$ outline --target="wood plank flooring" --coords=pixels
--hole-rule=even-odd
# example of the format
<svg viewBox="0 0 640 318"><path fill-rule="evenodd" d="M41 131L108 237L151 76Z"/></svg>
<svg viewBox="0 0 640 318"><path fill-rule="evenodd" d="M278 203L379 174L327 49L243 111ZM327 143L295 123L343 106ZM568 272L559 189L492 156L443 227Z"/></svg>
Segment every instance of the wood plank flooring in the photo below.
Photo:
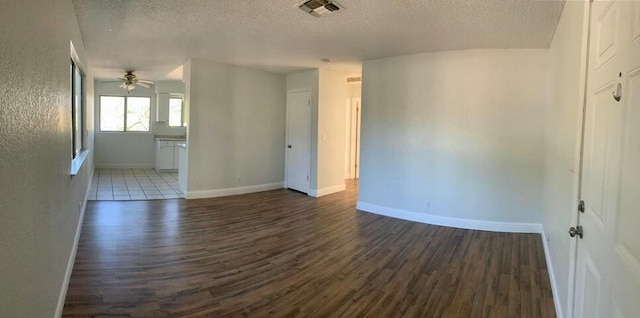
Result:
<svg viewBox="0 0 640 318"><path fill-rule="evenodd" d="M420 224L356 211L357 184L349 183L347 191L315 199L288 189L215 199L190 200L89 202L63 313L63 317L555 317L554 307L540 236L532 234L511 234L464 230Z"/></svg>

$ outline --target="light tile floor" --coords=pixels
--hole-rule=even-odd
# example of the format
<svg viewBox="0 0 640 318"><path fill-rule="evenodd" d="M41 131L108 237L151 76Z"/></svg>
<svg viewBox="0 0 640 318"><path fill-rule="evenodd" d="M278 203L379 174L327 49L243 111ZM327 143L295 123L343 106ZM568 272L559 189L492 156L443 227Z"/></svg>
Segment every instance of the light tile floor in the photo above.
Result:
<svg viewBox="0 0 640 318"><path fill-rule="evenodd" d="M89 192L89 200L107 201L114 200L141 200L164 199L172 199L184 197L179 188L177 172L158 172L152 169L96 169Z"/></svg>

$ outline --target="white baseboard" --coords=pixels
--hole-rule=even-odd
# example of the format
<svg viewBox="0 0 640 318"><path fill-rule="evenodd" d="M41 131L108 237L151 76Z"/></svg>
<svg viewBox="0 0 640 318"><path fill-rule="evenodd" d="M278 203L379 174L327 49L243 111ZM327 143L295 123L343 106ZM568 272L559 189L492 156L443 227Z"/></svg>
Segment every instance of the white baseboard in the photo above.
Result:
<svg viewBox="0 0 640 318"><path fill-rule="evenodd" d="M188 191L185 196L186 199L210 198L227 196L245 194L266 191L278 189L282 189L284 186L284 182L276 182L278 183L273 183L250 186L242 187L231 188L210 190L192 191Z"/></svg>
<svg viewBox="0 0 640 318"><path fill-rule="evenodd" d="M129 163L125 164L97 164L96 163L95 168L111 169L151 169L155 168L155 164L133 163Z"/></svg>
<svg viewBox="0 0 640 318"><path fill-rule="evenodd" d="M556 315L559 318L563 318L563 314L561 305L559 302L558 291L554 271L552 264L550 251L547 243L547 239L546 234L543 226L541 235L543 242L543 246L547 268L551 285Z"/></svg>
<svg viewBox="0 0 640 318"><path fill-rule="evenodd" d="M337 185L320 189L310 189L308 195L314 197L319 197L331 194L338 192L343 191L347 188L345 184L339 184L341 185Z"/></svg>
<svg viewBox="0 0 640 318"><path fill-rule="evenodd" d="M542 225L537 223L500 222L464 219L449 217L438 216L396 209L377 205L359 201L357 204L357 209L366 212L412 221L429 224L443 226L465 229L500 232L521 233L542 233Z"/></svg>
<svg viewBox="0 0 640 318"><path fill-rule="evenodd" d="M53 317L61 317L71 276L73 269L77 252L78 245L83 223L86 207L88 200L89 190L91 186L94 175L94 169L91 169L89 181L87 185L87 189L85 191L85 195L83 203L81 208L77 226L73 244L72 249L68 261L65 274L56 309L55 316Z"/></svg>

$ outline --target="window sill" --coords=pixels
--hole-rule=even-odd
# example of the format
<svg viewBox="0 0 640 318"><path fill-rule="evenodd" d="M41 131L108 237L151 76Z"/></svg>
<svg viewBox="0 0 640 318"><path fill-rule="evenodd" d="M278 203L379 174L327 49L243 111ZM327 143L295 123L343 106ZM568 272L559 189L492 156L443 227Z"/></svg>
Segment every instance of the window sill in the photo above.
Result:
<svg viewBox="0 0 640 318"><path fill-rule="evenodd" d="M72 160L70 172L71 177L72 176L76 176L79 172L82 167L83 164L88 156L89 150L81 150L78 156Z"/></svg>
<svg viewBox="0 0 640 318"><path fill-rule="evenodd" d="M124 134L150 134L153 132L151 131L98 131L98 133L103 134Z"/></svg>

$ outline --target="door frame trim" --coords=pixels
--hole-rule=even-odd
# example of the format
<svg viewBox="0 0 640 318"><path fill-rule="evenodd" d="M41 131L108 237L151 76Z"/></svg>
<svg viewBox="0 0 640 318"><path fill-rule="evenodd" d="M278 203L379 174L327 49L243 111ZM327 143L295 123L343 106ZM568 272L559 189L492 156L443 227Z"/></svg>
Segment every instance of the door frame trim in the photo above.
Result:
<svg viewBox="0 0 640 318"><path fill-rule="evenodd" d="M284 188L288 188L288 179L287 175L289 163L287 146L289 143L289 112L290 108L289 97L291 93L297 93L308 92L310 101L312 100L312 88L297 88L287 90L286 100L285 123L285 146L284 144L285 162L283 184ZM310 105L309 118L308 117L309 127L309 134L310 138L309 143L310 148L309 159L309 178L308 188L307 194L309 194L312 188L311 185L312 157L313 138L312 121L313 116L312 107L314 105Z"/></svg>
<svg viewBox="0 0 640 318"><path fill-rule="evenodd" d="M589 67L589 54L591 35L591 14L593 1L585 1L583 17L582 47L580 54L581 65L580 72L580 99L581 111L577 117L577 122L575 136L577 141L574 151L574 178L573 182L574 186L573 201L572 205L571 218L576 224L579 224L580 213L578 211L578 203L581 197L582 183L583 154L584 144L585 122L587 102ZM570 242L568 294L567 297L567 310L566 317L570 318L574 317L574 312L576 289L577 259L578 245L579 241L573 238ZM556 308L556 312L559 312L559 308ZM573 227L573 224L568 225Z"/></svg>

